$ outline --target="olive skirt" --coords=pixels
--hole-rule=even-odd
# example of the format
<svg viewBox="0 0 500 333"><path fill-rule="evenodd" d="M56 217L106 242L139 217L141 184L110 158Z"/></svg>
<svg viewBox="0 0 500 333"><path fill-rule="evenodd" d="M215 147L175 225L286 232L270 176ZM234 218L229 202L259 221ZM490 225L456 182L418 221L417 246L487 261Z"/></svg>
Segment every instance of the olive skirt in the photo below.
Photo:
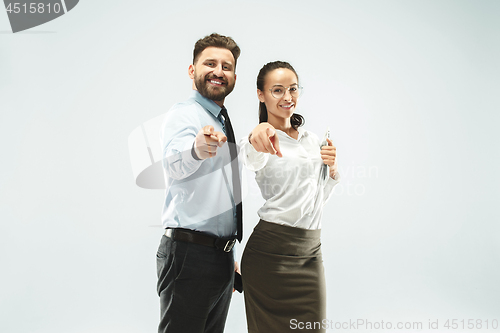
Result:
<svg viewBox="0 0 500 333"><path fill-rule="evenodd" d="M300 331L299 323L314 325L317 329L308 329L307 332L325 332L319 323L326 319L326 300L325 281L320 238L321 230L311 230L281 225L260 220L249 239L242 256L241 267L248 329L249 333L294 332Z"/></svg>

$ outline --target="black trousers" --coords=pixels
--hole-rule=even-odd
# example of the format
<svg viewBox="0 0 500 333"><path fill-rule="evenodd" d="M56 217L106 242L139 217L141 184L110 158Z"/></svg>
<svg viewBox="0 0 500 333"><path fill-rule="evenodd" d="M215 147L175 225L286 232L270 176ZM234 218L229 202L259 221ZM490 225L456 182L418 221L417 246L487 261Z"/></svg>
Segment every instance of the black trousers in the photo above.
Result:
<svg viewBox="0 0 500 333"><path fill-rule="evenodd" d="M160 300L160 320L158 333L223 333L232 294L234 279L234 259L232 251L228 253L218 249L192 243L177 241L163 235L157 254L157 272L158 278L157 289Z"/></svg>

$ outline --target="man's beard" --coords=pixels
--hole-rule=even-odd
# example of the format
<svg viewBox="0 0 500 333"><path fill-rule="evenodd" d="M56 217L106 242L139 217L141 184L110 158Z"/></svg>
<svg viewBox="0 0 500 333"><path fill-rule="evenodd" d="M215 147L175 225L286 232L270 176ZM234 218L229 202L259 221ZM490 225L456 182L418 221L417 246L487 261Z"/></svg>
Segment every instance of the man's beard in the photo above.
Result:
<svg viewBox="0 0 500 333"><path fill-rule="evenodd" d="M211 74L207 74L205 77L197 76L195 72L195 85L199 93L203 96L211 100L216 101L222 101L225 97L231 93L234 88L234 81L232 85L229 85L227 79L220 78ZM219 87L214 86L206 81L212 79L222 80L226 84Z"/></svg>

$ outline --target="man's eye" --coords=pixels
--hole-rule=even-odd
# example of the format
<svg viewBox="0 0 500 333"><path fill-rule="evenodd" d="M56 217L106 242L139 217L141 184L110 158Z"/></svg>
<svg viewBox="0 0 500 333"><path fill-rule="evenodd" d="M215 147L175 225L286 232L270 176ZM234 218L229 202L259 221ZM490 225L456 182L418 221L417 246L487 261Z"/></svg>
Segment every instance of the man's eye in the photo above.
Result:
<svg viewBox="0 0 500 333"><path fill-rule="evenodd" d="M223 66L224 71L225 70L229 70L230 69L229 66Z"/></svg>

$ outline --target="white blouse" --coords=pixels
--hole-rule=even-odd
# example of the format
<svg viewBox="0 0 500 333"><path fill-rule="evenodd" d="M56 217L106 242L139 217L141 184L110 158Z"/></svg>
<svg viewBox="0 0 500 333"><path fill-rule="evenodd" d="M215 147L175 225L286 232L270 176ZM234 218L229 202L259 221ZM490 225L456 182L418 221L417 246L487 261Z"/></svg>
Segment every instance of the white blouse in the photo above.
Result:
<svg viewBox="0 0 500 333"><path fill-rule="evenodd" d="M259 209L258 214L261 219L269 222L306 229L320 229L323 206L332 194L334 186L339 182L340 178L337 172L332 180L327 171L326 178L322 175L321 169L326 166L320 156L320 141L316 135L299 127L297 141L282 131L276 129L279 140L279 144L283 157L257 152L249 142L247 137L240 140L241 153L245 166L250 170L256 172L256 180L260 188L263 197L267 202Z"/></svg>

